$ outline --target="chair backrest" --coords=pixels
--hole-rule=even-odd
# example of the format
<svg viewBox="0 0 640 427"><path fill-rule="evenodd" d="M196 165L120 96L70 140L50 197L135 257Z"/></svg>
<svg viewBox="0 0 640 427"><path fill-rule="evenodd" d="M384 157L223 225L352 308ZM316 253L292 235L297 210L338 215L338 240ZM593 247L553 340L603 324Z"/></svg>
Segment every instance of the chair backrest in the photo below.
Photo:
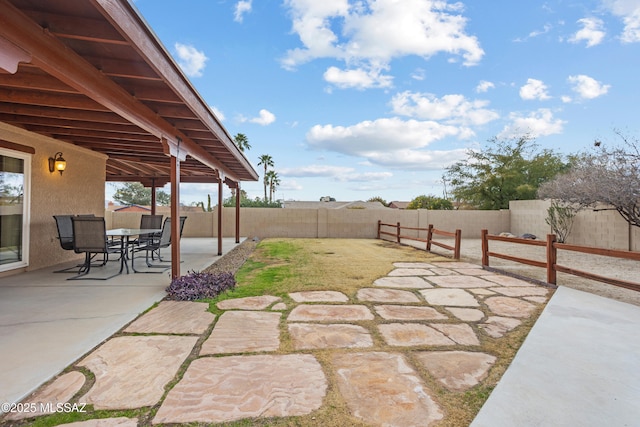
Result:
<svg viewBox="0 0 640 427"><path fill-rule="evenodd" d="M107 252L107 242L105 221L103 217L72 217L74 240L73 247L76 252L87 252L98 253Z"/></svg>
<svg viewBox="0 0 640 427"><path fill-rule="evenodd" d="M182 237L184 227L185 223L185 222L187 218L186 216L181 216L180 219L180 237Z"/></svg>
<svg viewBox="0 0 640 427"><path fill-rule="evenodd" d="M158 229L162 228L162 223L163 215L147 215L145 214L141 216L140 225L140 229Z"/></svg>
<svg viewBox="0 0 640 427"><path fill-rule="evenodd" d="M58 236L62 249L69 250L73 250L73 243L74 239L72 219L72 215L54 215L53 217L56 222Z"/></svg>
<svg viewBox="0 0 640 427"><path fill-rule="evenodd" d="M161 248L168 247L171 243L171 217L167 217L164 222L162 229L162 232L158 243L158 247Z"/></svg>

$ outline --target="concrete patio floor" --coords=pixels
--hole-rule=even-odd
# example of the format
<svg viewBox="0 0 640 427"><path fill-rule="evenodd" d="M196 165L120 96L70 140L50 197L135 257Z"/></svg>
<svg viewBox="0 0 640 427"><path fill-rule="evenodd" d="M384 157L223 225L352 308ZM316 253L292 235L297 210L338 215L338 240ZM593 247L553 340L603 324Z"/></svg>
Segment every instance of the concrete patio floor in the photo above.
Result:
<svg viewBox="0 0 640 427"><path fill-rule="evenodd" d="M73 274L52 272L75 263L69 263L0 279L0 370L0 402L18 402L124 326L165 296L165 289L170 283L168 270L158 274L122 274L106 281L90 280L67 281ZM217 240L212 238L182 238L181 243L181 274L193 270L201 271L217 259ZM119 262L111 262L107 267L95 269L95 276L103 275L100 270L118 271ZM234 238L223 239L223 254L236 246ZM164 254L170 254L169 247Z"/></svg>

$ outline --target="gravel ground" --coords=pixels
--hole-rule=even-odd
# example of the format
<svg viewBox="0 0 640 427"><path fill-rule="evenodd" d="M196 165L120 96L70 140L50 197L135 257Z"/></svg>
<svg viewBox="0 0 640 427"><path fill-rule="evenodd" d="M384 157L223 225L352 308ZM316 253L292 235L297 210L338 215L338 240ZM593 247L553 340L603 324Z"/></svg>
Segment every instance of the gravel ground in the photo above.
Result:
<svg viewBox="0 0 640 427"><path fill-rule="evenodd" d="M252 253L259 242L259 238L255 237L250 239L246 239L211 265L204 270L204 272L212 273L229 272L235 275L235 274Z"/></svg>
<svg viewBox="0 0 640 427"><path fill-rule="evenodd" d="M640 283L640 262L636 261L559 250L557 263L563 266L607 277ZM563 273L557 273L557 284L624 302L640 306L640 292L627 289ZM540 247L494 241L490 241L489 251L540 261L546 261L545 247ZM546 281L546 269L513 262L492 257L489 261L489 266L501 269L507 272L542 281ZM482 256L481 239L463 239L461 246L461 257L468 261L480 264ZM450 256L451 251L441 253ZM437 249L433 252L443 251Z"/></svg>

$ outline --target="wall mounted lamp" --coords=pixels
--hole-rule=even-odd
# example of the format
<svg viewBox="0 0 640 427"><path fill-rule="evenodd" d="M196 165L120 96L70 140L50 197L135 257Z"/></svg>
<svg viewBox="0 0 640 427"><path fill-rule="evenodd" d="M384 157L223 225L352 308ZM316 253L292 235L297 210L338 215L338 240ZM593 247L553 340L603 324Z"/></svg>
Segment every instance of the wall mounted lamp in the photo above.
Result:
<svg viewBox="0 0 640 427"><path fill-rule="evenodd" d="M50 173L53 173L55 171L59 171L61 175L66 168L66 162L64 158L63 159L62 154L61 152L57 152L54 156L55 157L50 157L48 160L48 164Z"/></svg>

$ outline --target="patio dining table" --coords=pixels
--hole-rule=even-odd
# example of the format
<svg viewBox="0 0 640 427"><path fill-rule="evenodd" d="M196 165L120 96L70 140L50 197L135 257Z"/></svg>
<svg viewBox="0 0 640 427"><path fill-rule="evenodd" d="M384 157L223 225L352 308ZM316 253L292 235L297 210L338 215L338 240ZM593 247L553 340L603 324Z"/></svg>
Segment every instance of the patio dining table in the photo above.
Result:
<svg viewBox="0 0 640 427"><path fill-rule="evenodd" d="M119 228L105 231L108 237L121 237L121 272L125 267L127 275L129 273L129 269L127 261L128 257L128 251L131 237L150 235L162 232L162 229Z"/></svg>

